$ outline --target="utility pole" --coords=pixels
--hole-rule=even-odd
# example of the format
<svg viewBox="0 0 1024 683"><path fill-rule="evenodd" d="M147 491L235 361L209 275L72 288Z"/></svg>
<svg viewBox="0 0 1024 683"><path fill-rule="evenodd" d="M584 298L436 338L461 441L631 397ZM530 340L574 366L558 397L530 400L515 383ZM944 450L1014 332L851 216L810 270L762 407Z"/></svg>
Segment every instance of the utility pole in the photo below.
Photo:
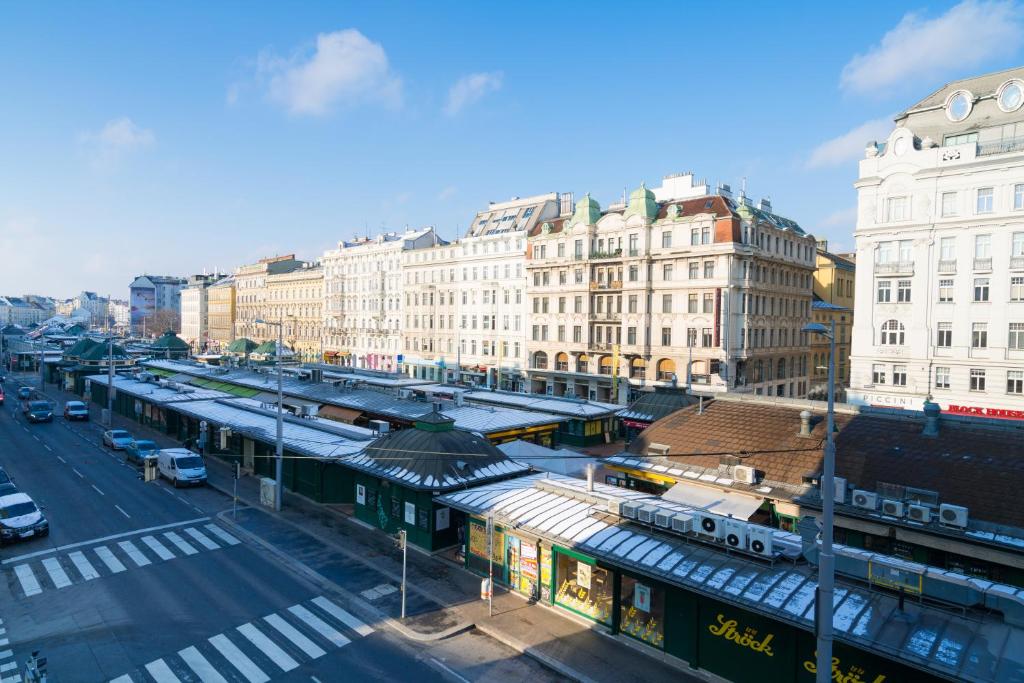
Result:
<svg viewBox="0 0 1024 683"><path fill-rule="evenodd" d="M113 348L113 336L108 334L108 378L107 401L107 426L111 428L113 424L112 411L114 388Z"/></svg>
<svg viewBox="0 0 1024 683"><path fill-rule="evenodd" d="M401 595L401 619L405 620L406 612L407 576L407 533L405 529L399 530L399 543L402 550L402 572Z"/></svg>
<svg viewBox="0 0 1024 683"><path fill-rule="evenodd" d="M488 572L488 604L489 616L493 617L493 594L494 590L493 577L494 528L494 517L493 511L488 513L488 555L489 559L488 563L489 567Z"/></svg>
<svg viewBox="0 0 1024 683"><path fill-rule="evenodd" d="M276 478L275 489L275 511L280 512L282 503L283 485L283 400L281 356L283 347L283 312L278 324L278 338L276 350L277 378L277 407L276 430L276 465L275 474Z"/></svg>

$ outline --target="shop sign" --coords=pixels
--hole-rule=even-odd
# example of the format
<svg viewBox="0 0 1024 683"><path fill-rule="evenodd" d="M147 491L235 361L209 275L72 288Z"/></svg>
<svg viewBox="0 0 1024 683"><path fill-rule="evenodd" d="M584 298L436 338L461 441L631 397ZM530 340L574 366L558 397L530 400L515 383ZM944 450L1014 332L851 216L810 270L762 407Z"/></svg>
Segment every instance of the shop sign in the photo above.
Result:
<svg viewBox="0 0 1024 683"><path fill-rule="evenodd" d="M582 588L590 591L592 578L591 566L583 562L577 562L576 585Z"/></svg>
<svg viewBox="0 0 1024 683"><path fill-rule="evenodd" d="M854 405L865 405L914 410L922 410L924 401L922 397L884 394L854 391L847 391L847 402Z"/></svg>
<svg viewBox="0 0 1024 683"><path fill-rule="evenodd" d="M873 677L869 674L861 667L855 664L848 665L847 671L843 672L843 663L839 657L833 657L831 661L832 669L831 680L837 683L884 683L887 677L885 674L878 674ZM803 663L803 668L811 674L816 676L817 672L816 661L806 660Z"/></svg>
<svg viewBox="0 0 1024 683"><path fill-rule="evenodd" d="M634 607L639 610L645 612L650 612L651 606L651 587L638 583L634 586Z"/></svg>
<svg viewBox="0 0 1024 683"><path fill-rule="evenodd" d="M485 560L488 558L488 536L485 525L474 523L470 525L470 540L469 547L470 553ZM504 565L504 549L505 545L504 532L499 530L495 529L494 533L493 560L496 565Z"/></svg>
<svg viewBox="0 0 1024 683"><path fill-rule="evenodd" d="M365 505L366 499L366 490L365 486L361 484L356 484L356 499L358 504Z"/></svg>
<svg viewBox="0 0 1024 683"><path fill-rule="evenodd" d="M727 619L724 614L719 613L716 618L717 624L709 624L708 629L712 635L722 638L744 648L763 654L768 657L773 657L774 653L770 645L774 638L774 634L767 634L762 638L758 638L758 630L746 626L740 631L739 622L735 619Z"/></svg>
<svg viewBox="0 0 1024 683"><path fill-rule="evenodd" d="M956 405L950 404L946 410L947 413L962 415L969 415L1001 419L1024 420L1024 410L1019 410Z"/></svg>
<svg viewBox="0 0 1024 683"><path fill-rule="evenodd" d="M541 596L543 601L550 602L551 598L551 577L552 555L550 548L544 545L541 549L540 571L541 589Z"/></svg>
<svg viewBox="0 0 1024 683"><path fill-rule="evenodd" d="M639 429L645 429L651 425L651 422L624 419L622 421L625 426L634 428Z"/></svg>
<svg viewBox="0 0 1024 683"><path fill-rule="evenodd" d="M448 529L450 524L450 508L446 507L437 509L436 513L435 528L438 531L442 531Z"/></svg>

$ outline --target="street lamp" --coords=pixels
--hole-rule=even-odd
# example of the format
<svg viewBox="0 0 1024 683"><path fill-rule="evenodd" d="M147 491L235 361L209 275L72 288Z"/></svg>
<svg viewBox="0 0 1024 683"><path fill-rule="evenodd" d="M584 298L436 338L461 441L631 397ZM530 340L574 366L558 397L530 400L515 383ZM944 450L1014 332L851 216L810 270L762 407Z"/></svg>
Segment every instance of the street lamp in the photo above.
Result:
<svg viewBox="0 0 1024 683"><path fill-rule="evenodd" d="M817 645L816 674L818 683L827 683L832 680L833 612L833 600L835 577L834 557L832 548L834 531L834 480L835 472L834 415L835 321L831 320L829 328L819 323L810 323L804 326L803 331L824 336L830 343L828 370L826 443L824 453L823 472L819 487L822 500L823 514L819 559L816 604Z"/></svg>
<svg viewBox="0 0 1024 683"><path fill-rule="evenodd" d="M283 315L279 322L271 322L258 318L254 322L258 324L278 327L278 339L276 349L277 381L277 393L276 443L275 452L276 463L275 474L275 493L274 508L276 512L281 512L281 500L283 492L282 480L283 476L283 410L282 371L281 358L283 346Z"/></svg>

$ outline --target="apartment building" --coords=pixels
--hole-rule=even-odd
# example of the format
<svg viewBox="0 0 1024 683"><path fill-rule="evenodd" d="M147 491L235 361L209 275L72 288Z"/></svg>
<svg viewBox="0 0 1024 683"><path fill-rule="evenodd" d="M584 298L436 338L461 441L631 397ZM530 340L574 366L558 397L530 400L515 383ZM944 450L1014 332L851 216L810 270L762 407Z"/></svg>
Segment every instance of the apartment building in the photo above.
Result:
<svg viewBox="0 0 1024 683"><path fill-rule="evenodd" d="M827 241L818 241L816 267L813 277L812 320L829 327L834 323L836 343L835 376L836 387L841 389L849 386L850 374L850 356L853 324L855 280L856 267L853 259L829 252ZM811 384L808 398L827 399L827 376L830 348L830 341L822 335L814 335L809 338L811 353Z"/></svg>
<svg viewBox="0 0 1024 683"><path fill-rule="evenodd" d="M403 282L401 269L403 252L436 246L442 242L431 226L423 229L384 233L372 238L367 237L339 242L338 248L324 253L321 260L324 274L324 356L327 362L363 368L398 371L403 360L402 327Z"/></svg>
<svg viewBox="0 0 1024 683"><path fill-rule="evenodd" d="M680 384L702 392L743 391L780 396L804 396L808 388L808 346L802 327L810 320L815 241L793 221L774 214L767 199L755 206L742 194L734 200L727 185L715 193L688 173L665 178L663 186L653 191L642 186L630 195L628 203L612 205L605 212L589 194L579 201L571 215L543 222L529 235L527 253L527 293L531 315L527 346L531 391L624 403L639 391Z"/></svg>
<svg viewBox="0 0 1024 683"><path fill-rule="evenodd" d="M294 253L259 260L257 263L240 266L234 273L235 313L234 334L235 338L243 337L258 342L277 340L278 334L276 327L256 322L258 320L274 320L269 316L268 277L288 273L300 268L304 265L302 261L296 259Z"/></svg>
<svg viewBox="0 0 1024 683"><path fill-rule="evenodd" d="M215 282L223 278L224 274L203 274L190 276L187 285L180 293L181 321L181 333L180 338L184 341L195 351L205 351L209 345L208 328L208 288Z"/></svg>
<svg viewBox="0 0 1024 683"><path fill-rule="evenodd" d="M920 410L929 396L943 411L1024 420L1024 108L1024 67L948 83L900 114L886 142L869 144L860 165L858 182L857 261L871 269L871 277L858 277L853 342L850 402Z"/></svg>
<svg viewBox="0 0 1024 683"><path fill-rule="evenodd" d="M207 292L207 335L211 351L221 351L235 339L234 333L235 317L235 281L233 275L222 278L208 287Z"/></svg>
<svg viewBox="0 0 1024 683"><path fill-rule="evenodd" d="M526 366L526 335L528 315L525 272L527 235L539 222L559 216L560 197L556 192L542 195L489 204L487 210L477 213L466 236L454 243L404 252L402 256L402 275L404 294L402 321L404 369L410 376L441 381L456 381L515 391L523 389Z"/></svg>
<svg viewBox="0 0 1024 683"><path fill-rule="evenodd" d="M146 323L157 310L169 310L180 315L180 291L188 282L183 278L168 276L140 275L135 278L129 287L130 317L130 323L133 333L142 333L145 329ZM151 334L154 330L148 330Z"/></svg>
<svg viewBox="0 0 1024 683"><path fill-rule="evenodd" d="M267 297L265 309L269 321L283 321L283 337L287 346L297 353L301 360L319 362L322 358L323 304L324 298L323 269L320 263L304 263L299 267L285 272L269 274L266 279Z"/></svg>

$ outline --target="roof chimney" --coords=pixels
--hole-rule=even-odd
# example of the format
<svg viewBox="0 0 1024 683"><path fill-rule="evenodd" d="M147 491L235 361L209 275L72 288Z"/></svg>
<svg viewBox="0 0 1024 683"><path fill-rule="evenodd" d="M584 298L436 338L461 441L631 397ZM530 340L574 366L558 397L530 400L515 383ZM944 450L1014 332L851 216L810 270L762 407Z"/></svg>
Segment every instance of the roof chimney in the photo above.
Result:
<svg viewBox="0 0 1024 683"><path fill-rule="evenodd" d="M929 437L937 437L939 433L939 423L940 409L939 405L931 401L926 401L923 406L923 410L925 417L925 426L922 435Z"/></svg>
<svg viewBox="0 0 1024 683"><path fill-rule="evenodd" d="M595 468L593 463L588 463L586 467L587 487L587 492L594 492L594 472Z"/></svg>
<svg viewBox="0 0 1024 683"><path fill-rule="evenodd" d="M811 437L811 425L810 420L812 415L810 411L806 410L800 411L800 418L801 422L799 436L804 437Z"/></svg>

